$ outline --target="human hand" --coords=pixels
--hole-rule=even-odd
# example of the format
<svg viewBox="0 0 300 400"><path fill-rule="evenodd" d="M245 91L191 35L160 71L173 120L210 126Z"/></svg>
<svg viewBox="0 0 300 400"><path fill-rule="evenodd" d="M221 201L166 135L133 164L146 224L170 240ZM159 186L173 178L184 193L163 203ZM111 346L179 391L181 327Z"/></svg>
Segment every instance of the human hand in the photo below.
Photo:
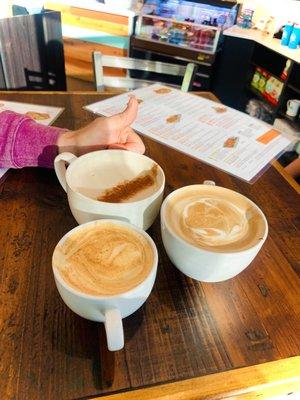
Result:
<svg viewBox="0 0 300 400"><path fill-rule="evenodd" d="M60 135L57 142L60 153L66 151L71 152L78 156L92 151L104 149L123 149L143 154L145 150L145 147L140 137L134 132L130 126L136 118L138 109L138 101L133 97L131 97L125 110L121 113L108 117L101 117L97 118L92 122L86 126L76 131L69 131Z"/></svg>

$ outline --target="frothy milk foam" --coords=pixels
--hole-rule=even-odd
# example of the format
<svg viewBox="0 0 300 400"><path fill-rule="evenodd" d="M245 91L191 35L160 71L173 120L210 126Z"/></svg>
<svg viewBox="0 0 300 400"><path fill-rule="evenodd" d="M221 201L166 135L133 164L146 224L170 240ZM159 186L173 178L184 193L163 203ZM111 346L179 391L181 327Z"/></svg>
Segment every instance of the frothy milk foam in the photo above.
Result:
<svg viewBox="0 0 300 400"><path fill-rule="evenodd" d="M127 291L137 286L145 280L151 271L153 265L154 257L153 251L151 245L143 235L136 231L127 227L108 222L80 229L70 236L62 245L57 247L54 253L53 260L54 265L65 282L74 289L86 294L102 296L116 295Z"/></svg>
<svg viewBox="0 0 300 400"><path fill-rule="evenodd" d="M262 240L265 230L265 224L263 219L256 207L247 199L235 192L219 187L213 187L204 185L196 187L187 187L183 190L178 192L170 199L166 208L166 220L171 229L180 237L192 245L212 251L240 251L254 246L258 241Z"/></svg>

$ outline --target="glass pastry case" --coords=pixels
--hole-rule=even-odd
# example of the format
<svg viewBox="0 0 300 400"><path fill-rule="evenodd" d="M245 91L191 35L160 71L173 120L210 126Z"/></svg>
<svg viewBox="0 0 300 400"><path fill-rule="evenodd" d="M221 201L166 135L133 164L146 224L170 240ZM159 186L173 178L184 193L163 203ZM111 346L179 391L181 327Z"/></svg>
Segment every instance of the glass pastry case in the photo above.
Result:
<svg viewBox="0 0 300 400"><path fill-rule="evenodd" d="M193 84L193 90L209 90L211 74L217 52L220 47L222 31L235 24L236 18L240 7L235 1L217 0L145 0L143 6L138 14L134 34L131 38L130 53L131 57L186 64L191 61L198 67ZM143 79L156 79L151 73L143 74ZM173 80L169 81L165 78L167 83L178 83ZM141 77L137 71L135 77Z"/></svg>
<svg viewBox="0 0 300 400"><path fill-rule="evenodd" d="M138 20L136 30L136 36L142 39L156 41L170 45L182 47L210 53L215 53L218 43L221 28L219 27L210 26L183 21L183 22L157 16L151 15L143 15L141 14Z"/></svg>

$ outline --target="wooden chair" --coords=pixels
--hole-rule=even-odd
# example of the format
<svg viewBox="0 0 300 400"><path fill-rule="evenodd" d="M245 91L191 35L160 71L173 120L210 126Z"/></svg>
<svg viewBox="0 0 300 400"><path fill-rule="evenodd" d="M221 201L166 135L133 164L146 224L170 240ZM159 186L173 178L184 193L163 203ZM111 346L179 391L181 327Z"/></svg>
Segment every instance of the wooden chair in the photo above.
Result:
<svg viewBox="0 0 300 400"><path fill-rule="evenodd" d="M144 87L159 81L152 81L126 77L108 76L104 76L103 71L103 67L110 67L131 70L145 71L174 76L182 76L183 78L181 86L181 90L186 92L191 89L193 77L196 69L196 65L192 63L187 64L187 66L163 62L157 61L151 61L142 59L138 59L126 57L108 56L104 55L100 52L94 51L92 55L96 90L99 91L104 91L106 87L121 88L129 90Z"/></svg>
<svg viewBox="0 0 300 400"><path fill-rule="evenodd" d="M62 37L61 28L61 13L54 11L46 11L43 13L37 14L23 15L7 18L0 18L0 89L7 90L48 90L62 91L66 90L66 85L65 64ZM19 10L21 14L26 11Z"/></svg>

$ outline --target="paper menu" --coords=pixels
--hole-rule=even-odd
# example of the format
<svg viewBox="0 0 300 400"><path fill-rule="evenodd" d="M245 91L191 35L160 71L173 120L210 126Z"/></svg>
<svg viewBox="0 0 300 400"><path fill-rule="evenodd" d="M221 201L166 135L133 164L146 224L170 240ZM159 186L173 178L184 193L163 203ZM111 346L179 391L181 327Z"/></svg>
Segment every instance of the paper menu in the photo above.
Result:
<svg viewBox="0 0 300 400"><path fill-rule="evenodd" d="M33 119L40 123L44 125L51 125L58 117L62 113L64 109L63 108L48 106L31 104L25 103L13 102L0 99L0 112L7 110L16 112L22 114L26 114ZM6 168L0 168L0 181L4 174L9 170Z"/></svg>
<svg viewBox="0 0 300 400"><path fill-rule="evenodd" d="M142 134L218 168L249 182L254 180L266 167L269 163L291 143L290 139L274 129L269 125L248 115L217 103L189 93L156 84L144 88L135 90L130 93L135 95L139 102L139 113L133 128ZM127 103L129 94L125 93L90 105L84 108L99 115L109 116L124 110Z"/></svg>
<svg viewBox="0 0 300 400"><path fill-rule="evenodd" d="M63 112L64 108L48 106L31 104L27 103L14 102L3 100L2 101L0 97L0 112L7 110L14 111L14 112L27 115L38 122L44 125L50 125L57 119L59 115Z"/></svg>

